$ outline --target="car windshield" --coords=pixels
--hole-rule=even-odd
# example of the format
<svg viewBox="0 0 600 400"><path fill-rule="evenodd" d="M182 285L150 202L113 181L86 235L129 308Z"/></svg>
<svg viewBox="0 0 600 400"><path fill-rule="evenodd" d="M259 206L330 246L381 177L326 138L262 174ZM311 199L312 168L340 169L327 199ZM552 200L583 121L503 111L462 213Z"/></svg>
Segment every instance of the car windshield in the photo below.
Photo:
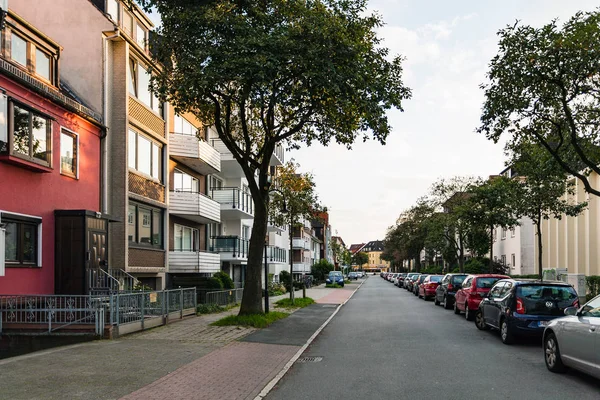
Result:
<svg viewBox="0 0 600 400"><path fill-rule="evenodd" d="M486 277L479 277L476 282L477 284L477 288L481 288L490 289L497 281L501 279L502 278Z"/></svg>
<svg viewBox="0 0 600 400"><path fill-rule="evenodd" d="M467 275L455 275L453 276L452 277L452 284L456 285L457 284L462 284Z"/></svg>
<svg viewBox="0 0 600 400"><path fill-rule="evenodd" d="M329 276L332 277L341 277L342 275L342 273L340 272L330 272Z"/></svg>
<svg viewBox="0 0 600 400"><path fill-rule="evenodd" d="M442 279L442 277L440 276L431 276L430 278L430 282L432 282L439 283Z"/></svg>
<svg viewBox="0 0 600 400"><path fill-rule="evenodd" d="M571 306L577 298L577 294L573 288L569 286L549 285L520 285L517 289L516 295L523 303L525 314L542 315L549 315L562 316L564 308Z"/></svg>

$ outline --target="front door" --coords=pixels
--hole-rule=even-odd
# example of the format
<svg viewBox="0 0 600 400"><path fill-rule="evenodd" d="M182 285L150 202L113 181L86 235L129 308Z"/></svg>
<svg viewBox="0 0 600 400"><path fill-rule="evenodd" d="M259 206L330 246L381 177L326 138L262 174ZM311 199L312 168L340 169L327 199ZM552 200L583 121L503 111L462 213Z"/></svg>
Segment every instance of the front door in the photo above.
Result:
<svg viewBox="0 0 600 400"><path fill-rule="evenodd" d="M107 233L98 231L88 230L88 269L102 269L106 272L108 270L107 247Z"/></svg>

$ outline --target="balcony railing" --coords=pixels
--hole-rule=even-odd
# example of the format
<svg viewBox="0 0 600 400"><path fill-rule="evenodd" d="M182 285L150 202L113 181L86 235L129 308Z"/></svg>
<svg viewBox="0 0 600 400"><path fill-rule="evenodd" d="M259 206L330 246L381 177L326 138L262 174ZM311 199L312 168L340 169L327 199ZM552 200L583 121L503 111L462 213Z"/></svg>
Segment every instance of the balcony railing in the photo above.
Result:
<svg viewBox="0 0 600 400"><path fill-rule="evenodd" d="M275 246L267 246L267 261L270 262L278 262L285 263L287 262L287 258L288 250Z"/></svg>
<svg viewBox="0 0 600 400"><path fill-rule="evenodd" d="M170 203L169 212L174 215L178 215L202 223L211 223L220 222L220 204L205 194L196 192L179 190L170 191Z"/></svg>
<svg viewBox="0 0 600 400"><path fill-rule="evenodd" d="M169 273L214 273L220 271L220 254L200 251L171 251L169 254Z"/></svg>
<svg viewBox="0 0 600 400"><path fill-rule="evenodd" d="M221 204L221 211L229 211L231 210L238 211L249 216L254 216L253 207L253 201L251 195L236 187L232 187L228 188L219 188L211 190L211 197L216 201ZM243 218L243 215L239 216Z"/></svg>
<svg viewBox="0 0 600 400"><path fill-rule="evenodd" d="M205 141L194 136L176 133L172 133L170 136L169 148L170 156L198 172L205 175L221 171L221 155L219 151Z"/></svg>
<svg viewBox="0 0 600 400"><path fill-rule="evenodd" d="M237 236L211 236L211 242L210 251L220 253L232 253L232 258L247 258L249 243L248 239L244 239Z"/></svg>

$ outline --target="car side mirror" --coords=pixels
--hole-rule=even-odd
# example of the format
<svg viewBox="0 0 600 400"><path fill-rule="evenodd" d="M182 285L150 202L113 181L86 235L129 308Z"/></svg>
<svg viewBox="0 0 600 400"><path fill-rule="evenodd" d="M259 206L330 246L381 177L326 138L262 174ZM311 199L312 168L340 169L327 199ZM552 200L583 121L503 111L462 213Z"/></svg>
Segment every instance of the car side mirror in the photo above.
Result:
<svg viewBox="0 0 600 400"><path fill-rule="evenodd" d="M577 315L578 309L575 307L568 307L564 309L564 314L567 316L573 316Z"/></svg>

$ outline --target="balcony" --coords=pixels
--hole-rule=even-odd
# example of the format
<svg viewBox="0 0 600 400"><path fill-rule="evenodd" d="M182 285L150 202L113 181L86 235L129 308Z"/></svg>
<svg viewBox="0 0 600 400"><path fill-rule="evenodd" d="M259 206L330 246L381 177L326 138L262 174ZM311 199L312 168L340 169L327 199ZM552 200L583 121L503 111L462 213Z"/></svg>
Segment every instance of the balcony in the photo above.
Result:
<svg viewBox="0 0 600 400"><path fill-rule="evenodd" d="M170 157L187 166L200 174L206 175L216 173L221 171L221 155L217 149L213 148L210 144L203 140L199 139L195 136L173 133L169 137L169 145Z"/></svg>
<svg viewBox="0 0 600 400"><path fill-rule="evenodd" d="M285 231L285 227L283 226L276 225L272 220L269 220L267 226L267 231L270 232L281 232Z"/></svg>
<svg viewBox="0 0 600 400"><path fill-rule="evenodd" d="M214 273L220 271L220 255L216 253L212 253L199 251L171 251L169 254L169 265L168 272L173 273Z"/></svg>
<svg viewBox="0 0 600 400"><path fill-rule="evenodd" d="M245 177L244 173L239 164L222 140L215 137L210 139L210 145L220 153L221 157L221 172L224 177L235 178ZM277 144L271 157L270 164L272 166L278 166L284 164L284 154L285 152L282 144Z"/></svg>
<svg viewBox="0 0 600 400"><path fill-rule="evenodd" d="M302 238L293 238L292 244L294 249L299 249L310 250L310 242Z"/></svg>
<svg viewBox="0 0 600 400"><path fill-rule="evenodd" d="M211 197L220 204L220 209L222 213L222 220L245 219L251 219L254 217L253 210L253 203L251 195L243 191L239 188L233 187L235 188L220 188L211 190Z"/></svg>
<svg viewBox="0 0 600 400"><path fill-rule="evenodd" d="M210 251L213 252L220 253L220 261L243 261L247 260L249 241L238 236L212 236L210 242Z"/></svg>
<svg viewBox="0 0 600 400"><path fill-rule="evenodd" d="M170 198L169 213L190 220L203 224L218 223L221 221L221 205L209 197L201 193L181 191L170 191Z"/></svg>
<svg viewBox="0 0 600 400"><path fill-rule="evenodd" d="M278 166L283 165L284 161L284 149L282 144L277 144L279 145L276 145L275 149L271 157L270 164L272 166Z"/></svg>
<svg viewBox="0 0 600 400"><path fill-rule="evenodd" d="M293 264L293 272L296 273L309 273L309 275L311 271L311 267L310 263L305 263L294 261Z"/></svg>

